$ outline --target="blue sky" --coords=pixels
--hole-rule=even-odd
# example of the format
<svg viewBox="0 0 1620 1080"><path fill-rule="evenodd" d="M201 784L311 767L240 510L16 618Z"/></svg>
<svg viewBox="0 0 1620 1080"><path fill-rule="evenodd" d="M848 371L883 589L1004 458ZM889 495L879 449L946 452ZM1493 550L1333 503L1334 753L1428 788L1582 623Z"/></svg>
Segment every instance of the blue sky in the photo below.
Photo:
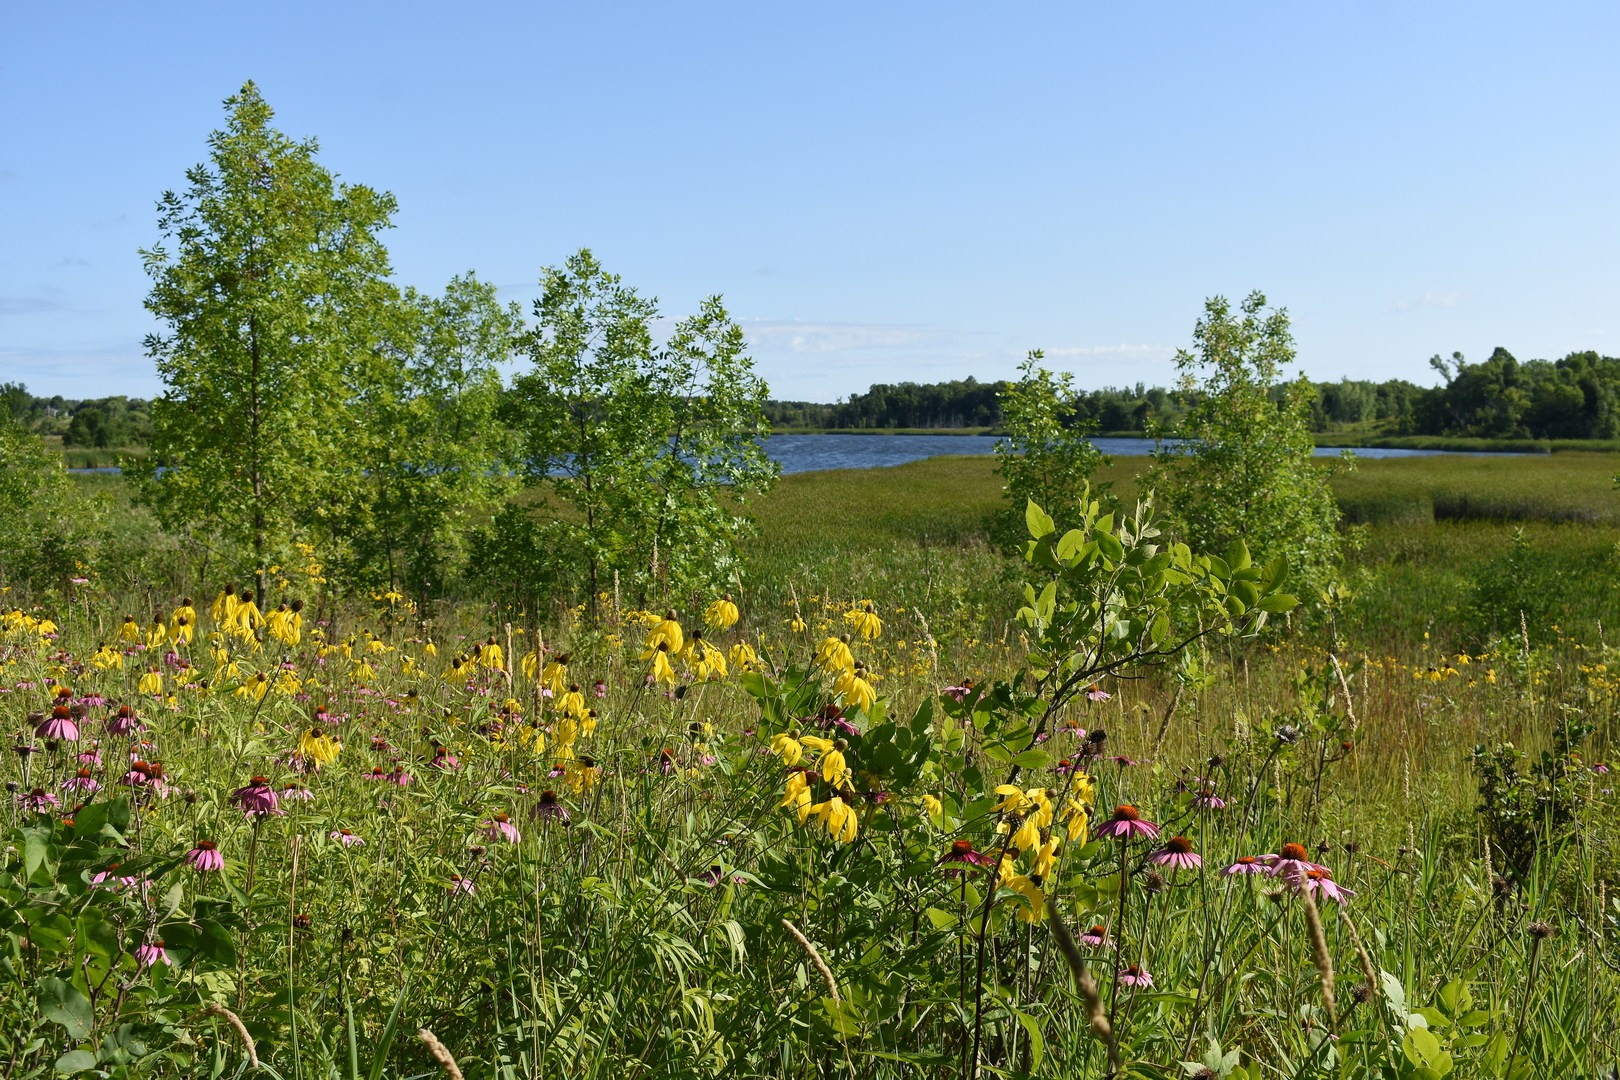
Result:
<svg viewBox="0 0 1620 1080"><path fill-rule="evenodd" d="M399 282L433 290L470 268L528 307L539 271L583 245L676 317L718 292L749 332L757 365L778 397L831 400L879 381L1006 377L1035 346L1086 386L1169 381L1206 296L1261 290L1292 313L1302 366L1314 376L1433 379L1426 358L1459 350L1478 360L1499 344L1527 359L1587 348L1620 353L1620 4L1585 4L486 4L287 4L6 4L0 25L0 375L69 398L162 390L139 341L151 328L138 249L157 241L155 199L206 157L206 136L224 123L223 99L253 78L288 135L319 137L322 163L345 179L393 191L401 206L387 241Z"/></svg>

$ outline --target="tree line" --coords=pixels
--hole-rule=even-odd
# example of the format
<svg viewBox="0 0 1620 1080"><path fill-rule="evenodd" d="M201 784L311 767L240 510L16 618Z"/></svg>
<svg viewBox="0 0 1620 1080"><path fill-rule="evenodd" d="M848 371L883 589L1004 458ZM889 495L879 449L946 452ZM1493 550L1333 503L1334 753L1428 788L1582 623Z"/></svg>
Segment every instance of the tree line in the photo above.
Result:
<svg viewBox="0 0 1620 1080"><path fill-rule="evenodd" d="M1484 361L1470 364L1459 354L1429 361L1445 382L1427 387L1404 379L1311 381L1306 394L1310 431L1333 432L1524 439L1620 439L1620 359L1591 351L1573 352L1558 360L1521 360L1499 347ZM1006 428L1003 404L1011 382L981 381L971 377L936 383L880 383L836 403L766 400L763 417L773 429L839 429L858 430ZM152 441L151 402L124 396L77 400L33 396L19 383L0 384L0 395L14 421L39 434L60 436L65 447L142 448ZM1198 398L1198 390L1137 385L1073 390L1074 416L1100 433L1143 434L1174 429ZM492 391L504 404L494 415L510 413L517 389L502 385Z"/></svg>
<svg viewBox="0 0 1620 1080"><path fill-rule="evenodd" d="M1559 360L1518 360L1499 347L1486 360L1470 364L1459 354L1429 361L1445 382L1427 387L1403 379L1307 381L1302 390L1308 429L1316 433L1359 432L1382 434L1551 439L1620 439L1620 358L1576 351ZM864 430L948 428L1004 429L1008 419L1002 408L1011 382L980 382L971 377L950 382L877 384L836 404L769 400L764 411L772 426ZM1102 433L1139 434L1173 430L1201 399L1199 388L1138 385L1071 390L1074 420ZM1271 387L1273 401L1282 404L1285 389Z"/></svg>

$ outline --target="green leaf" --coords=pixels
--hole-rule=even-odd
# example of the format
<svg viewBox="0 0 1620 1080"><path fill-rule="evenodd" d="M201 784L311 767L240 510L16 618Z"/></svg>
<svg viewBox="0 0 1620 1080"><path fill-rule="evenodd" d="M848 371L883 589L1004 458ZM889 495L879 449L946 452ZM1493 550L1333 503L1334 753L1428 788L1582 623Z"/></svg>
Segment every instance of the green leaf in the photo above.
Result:
<svg viewBox="0 0 1620 1080"><path fill-rule="evenodd" d="M957 924L958 919L956 915L936 907L927 907L924 913L926 917L935 928L941 930L951 928Z"/></svg>
<svg viewBox="0 0 1620 1080"><path fill-rule="evenodd" d="M1408 1031L1402 1042L1403 1053L1414 1066L1428 1068L1440 1071L1440 1062L1444 1059L1446 1063L1445 1072L1450 1070L1450 1060L1437 1038L1427 1028L1415 1027Z"/></svg>
<svg viewBox="0 0 1620 1080"><path fill-rule="evenodd" d="M1472 999L1464 980L1457 979L1449 982L1442 987L1438 995L1439 1004L1448 1016L1455 1017L1471 1008Z"/></svg>
<svg viewBox="0 0 1620 1080"><path fill-rule="evenodd" d="M94 1022L93 1010L89 999L74 986L56 977L48 977L40 981L38 992L38 1001L41 1012L47 1020L62 1026L72 1040L79 1041L88 1037Z"/></svg>
<svg viewBox="0 0 1620 1080"><path fill-rule="evenodd" d="M1039 1021L1030 1014L1013 1008L1014 1014L1028 1036L1030 1044L1030 1058L1029 1067L1031 1072L1037 1075L1044 1056L1044 1039Z"/></svg>
<svg viewBox="0 0 1620 1080"><path fill-rule="evenodd" d="M1071 529L1062 536L1057 545L1056 551L1059 559L1066 563L1073 559L1076 553L1082 549L1085 543L1085 534L1083 530L1077 529Z"/></svg>
<svg viewBox="0 0 1620 1080"><path fill-rule="evenodd" d="M1055 530L1055 524L1050 516L1036 504L1033 500L1029 500L1026 505L1025 520L1031 537L1038 540L1046 536Z"/></svg>
<svg viewBox="0 0 1620 1080"><path fill-rule="evenodd" d="M1261 611L1274 614L1286 612L1299 605L1296 597L1290 594L1280 593L1274 593L1263 597L1259 601L1258 606Z"/></svg>
<svg viewBox="0 0 1620 1080"><path fill-rule="evenodd" d="M55 1061L54 1068L58 1075L71 1075L95 1068L97 1061L96 1055L88 1050L78 1049L64 1054Z"/></svg>
<svg viewBox="0 0 1620 1080"><path fill-rule="evenodd" d="M1011 763L1025 769L1036 769L1045 767L1051 763L1052 755L1043 749L1029 749L1020 753L1013 758Z"/></svg>

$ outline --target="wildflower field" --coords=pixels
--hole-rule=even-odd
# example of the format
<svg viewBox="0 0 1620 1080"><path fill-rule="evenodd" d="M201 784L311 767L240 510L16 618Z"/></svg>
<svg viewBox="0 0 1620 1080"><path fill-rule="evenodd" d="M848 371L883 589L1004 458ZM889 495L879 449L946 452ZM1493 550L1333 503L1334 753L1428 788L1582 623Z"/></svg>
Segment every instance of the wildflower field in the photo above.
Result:
<svg viewBox="0 0 1620 1080"><path fill-rule="evenodd" d="M62 590L0 601L0 712L6 726L7 851L0 883L0 1076L355 1077L1594 1077L1611 1075L1620 1051L1620 823L1611 781L1620 660L1604 639L1617 597L1612 459L1562 453L1549 458L1372 462L1337 481L1347 521L1362 529L1341 589L1309 619L1294 604L1283 567L1254 565L1243 550L1195 554L1156 535L1125 461L1104 472L1123 508L1055 522L1031 508L1027 558L1007 558L987 540L1002 499L990 462L947 458L892 470L790 477L752 507L760 525L733 591L642 611L613 591L540 609L344 592L314 554L277 572L266 610L177 550L129 565L89 566Z"/></svg>

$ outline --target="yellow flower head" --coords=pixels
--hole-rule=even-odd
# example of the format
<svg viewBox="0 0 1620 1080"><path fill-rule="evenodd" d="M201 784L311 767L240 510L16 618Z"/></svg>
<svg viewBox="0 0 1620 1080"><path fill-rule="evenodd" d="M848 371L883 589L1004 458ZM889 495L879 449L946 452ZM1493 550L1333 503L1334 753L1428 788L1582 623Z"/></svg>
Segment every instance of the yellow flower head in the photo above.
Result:
<svg viewBox="0 0 1620 1080"><path fill-rule="evenodd" d="M883 625L871 601L864 601L858 608L845 612L844 619L864 641L872 641L881 636Z"/></svg>
<svg viewBox="0 0 1620 1080"><path fill-rule="evenodd" d="M728 629L738 621L740 616L736 605L728 595L710 603L705 610L705 621L710 627L718 629Z"/></svg>

